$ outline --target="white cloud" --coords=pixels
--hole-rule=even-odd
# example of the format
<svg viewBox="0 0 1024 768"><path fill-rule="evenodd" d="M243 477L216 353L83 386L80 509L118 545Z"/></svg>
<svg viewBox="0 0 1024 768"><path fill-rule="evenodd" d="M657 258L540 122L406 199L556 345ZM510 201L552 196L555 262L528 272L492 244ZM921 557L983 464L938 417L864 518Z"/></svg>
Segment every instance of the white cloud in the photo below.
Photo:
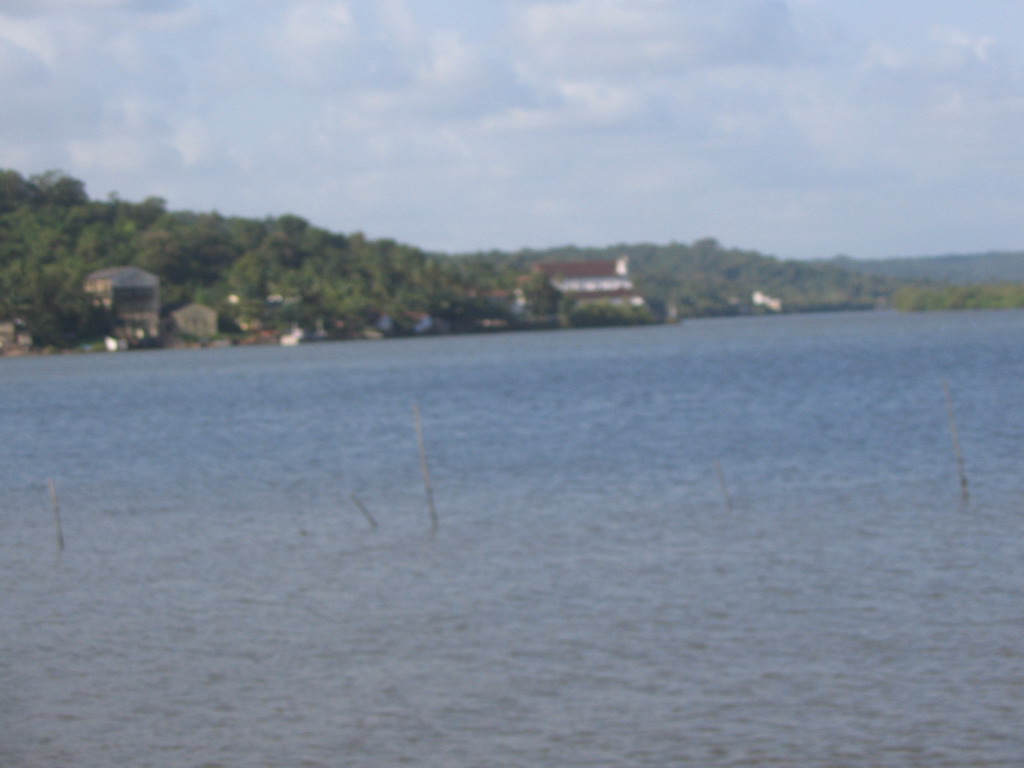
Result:
<svg viewBox="0 0 1024 768"><path fill-rule="evenodd" d="M52 35L44 24L36 20L23 20L4 16L0 13L0 40L37 58L42 62L51 67L56 64L57 56L57 45Z"/></svg>
<svg viewBox="0 0 1024 768"><path fill-rule="evenodd" d="M399 87L413 80L428 48L427 40L409 15L403 14L401 3L390 2L379 6L362 2L349 3L323 0L308 0L286 6L278 22L265 23L264 33L280 67L273 72L274 78L283 78L316 94L346 90L361 90Z"/></svg>
<svg viewBox="0 0 1024 768"><path fill-rule="evenodd" d="M352 14L348 3L334 0L328 2L309 1L292 5L285 11L282 38L289 52L296 54L315 53L321 49L347 43L354 39L355 33Z"/></svg>
<svg viewBox="0 0 1024 768"><path fill-rule="evenodd" d="M98 171L104 174L124 174L131 175L144 169L155 160L153 146L144 140L128 135L108 135L93 139L74 139L67 142L68 155L76 167L88 172Z"/></svg>
<svg viewBox="0 0 1024 768"><path fill-rule="evenodd" d="M958 29L946 28L939 28L932 31L931 37L945 48L945 53L956 53L960 55L954 57L954 63L962 65L968 60L972 60L982 64L991 64L992 51L995 46L995 38L991 36L975 36Z"/></svg>
<svg viewBox="0 0 1024 768"><path fill-rule="evenodd" d="M530 57L522 63L526 70L549 69L569 75L601 75L622 78L655 77L708 67L736 64L777 64L791 59L800 48L786 4L775 0L737 0L725 4L716 0L692 0L686 3L642 2L574 0L561 3L534 3L521 10L518 24Z"/></svg>
<svg viewBox="0 0 1024 768"><path fill-rule="evenodd" d="M50 69L40 57L23 46L15 44L7 39L0 39L0 83L6 88L21 86L38 86L44 84L49 75Z"/></svg>
<svg viewBox="0 0 1024 768"><path fill-rule="evenodd" d="M476 58L455 32L446 32L435 36L431 43L430 58L417 69L418 79L424 83L444 85L463 81L471 74Z"/></svg>
<svg viewBox="0 0 1024 768"><path fill-rule="evenodd" d="M474 0L184 0L178 1L6 2L0 15L0 161L33 173L54 166L83 176L90 188L116 188L125 196L165 195L173 205L262 215L292 210L330 228L364 229L430 247L463 248L706 236L791 255L898 250L935 226L927 217L952 216L953 187L975 190L978 221L990 221L1022 187L1024 110L1022 50L1005 15L970 17L965 5L909 1L898 15L876 0L847 4L801 0L515 0L495 5ZM1024 237L1024 225L1014 220L1003 227Z"/></svg>
<svg viewBox="0 0 1024 768"><path fill-rule="evenodd" d="M594 120L602 123L616 122L626 117L634 115L642 109L641 100L635 89L592 82L567 82L560 84L559 89L569 109L581 113L585 119Z"/></svg>
<svg viewBox="0 0 1024 768"><path fill-rule="evenodd" d="M204 162L211 156L214 146L212 137L206 125L197 118L190 118L178 127L171 141L171 145L177 151L185 165L189 167L194 167Z"/></svg>
<svg viewBox="0 0 1024 768"><path fill-rule="evenodd" d="M90 12L106 10L120 10L147 13L163 13L181 7L183 0L5 0L2 10L6 14L32 16L41 16L57 13Z"/></svg>
<svg viewBox="0 0 1024 768"><path fill-rule="evenodd" d="M407 47L413 47L418 44L422 37L423 33L407 3L403 0L380 0L374 5L383 38Z"/></svg>

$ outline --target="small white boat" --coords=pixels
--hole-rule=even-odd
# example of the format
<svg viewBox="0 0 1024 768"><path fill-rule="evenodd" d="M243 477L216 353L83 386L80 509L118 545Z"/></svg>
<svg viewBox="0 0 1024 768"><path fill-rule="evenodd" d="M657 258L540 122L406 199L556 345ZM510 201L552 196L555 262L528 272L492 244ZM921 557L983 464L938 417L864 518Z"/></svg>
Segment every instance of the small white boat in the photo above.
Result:
<svg viewBox="0 0 1024 768"><path fill-rule="evenodd" d="M104 345L107 351L115 352L116 351L125 351L128 347L126 339L121 339L110 336L106 336L104 339Z"/></svg>
<svg viewBox="0 0 1024 768"><path fill-rule="evenodd" d="M286 346L295 346L301 344L327 340L327 335L324 330L322 321L317 323L317 329L312 332L308 332L298 326L293 326L292 330L282 335L279 340L280 344Z"/></svg>
<svg viewBox="0 0 1024 768"><path fill-rule="evenodd" d="M304 330L297 326L294 326L292 330L282 335L279 340L280 344L284 346L294 346L298 345L304 341L306 335Z"/></svg>

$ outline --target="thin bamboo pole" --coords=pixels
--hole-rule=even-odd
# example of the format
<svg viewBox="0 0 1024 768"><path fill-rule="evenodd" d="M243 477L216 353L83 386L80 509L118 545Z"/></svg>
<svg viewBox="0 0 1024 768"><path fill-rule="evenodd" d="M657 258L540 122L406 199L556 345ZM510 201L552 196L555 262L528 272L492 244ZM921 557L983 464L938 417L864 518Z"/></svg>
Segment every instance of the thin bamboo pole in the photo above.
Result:
<svg viewBox="0 0 1024 768"><path fill-rule="evenodd" d="M733 510L732 500L723 470L720 461L716 460L715 463L716 471L725 503L727 513L731 514Z"/></svg>
<svg viewBox="0 0 1024 768"><path fill-rule="evenodd" d="M51 477L48 480L49 493L53 510L55 523L58 552L63 552L65 547L59 503L55 482Z"/></svg>
<svg viewBox="0 0 1024 768"><path fill-rule="evenodd" d="M432 484L427 457L423 432L421 413L418 402L413 402L413 411L421 470L430 518L432 535L438 528L438 517L434 502Z"/></svg>
<svg viewBox="0 0 1024 768"><path fill-rule="evenodd" d="M951 433L951 439L957 466L963 506L966 510L969 504L969 491L964 459L959 439L958 430L951 393L948 381L942 381Z"/></svg>
<svg viewBox="0 0 1024 768"><path fill-rule="evenodd" d="M359 498L354 493L350 495L352 501L359 510L364 516L373 529L377 529L378 525L376 520Z"/></svg>

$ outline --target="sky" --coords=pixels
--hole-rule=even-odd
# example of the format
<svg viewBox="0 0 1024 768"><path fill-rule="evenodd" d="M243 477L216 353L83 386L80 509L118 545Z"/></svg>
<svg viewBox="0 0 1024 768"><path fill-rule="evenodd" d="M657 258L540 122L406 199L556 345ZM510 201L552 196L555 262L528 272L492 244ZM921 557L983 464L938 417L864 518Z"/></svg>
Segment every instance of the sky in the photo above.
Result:
<svg viewBox="0 0 1024 768"><path fill-rule="evenodd" d="M1024 249L1024 4L1018 0L337 0L0 0L0 165L28 176L56 168L82 181L92 199L163 197L169 208L256 217L294 214L335 232L356 232L444 252L692 241L705 237L784 258L907 256Z"/></svg>

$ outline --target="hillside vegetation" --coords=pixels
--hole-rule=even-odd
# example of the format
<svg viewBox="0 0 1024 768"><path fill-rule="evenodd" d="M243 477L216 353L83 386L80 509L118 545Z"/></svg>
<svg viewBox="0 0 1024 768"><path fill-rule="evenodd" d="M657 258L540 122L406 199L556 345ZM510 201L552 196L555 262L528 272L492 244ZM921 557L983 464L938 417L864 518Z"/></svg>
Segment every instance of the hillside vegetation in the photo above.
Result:
<svg viewBox="0 0 1024 768"><path fill-rule="evenodd" d="M1010 252L991 252L970 254L858 260L842 257L832 260L837 265L869 274L881 275L906 280L924 280L958 284L1024 283L1024 251Z"/></svg>
<svg viewBox="0 0 1024 768"><path fill-rule="evenodd" d="M894 308L905 311L1024 308L1024 251L1018 252L992 252L970 255L957 255L869 260L836 259L833 263L870 274L886 276L911 283L896 292L892 301Z"/></svg>
<svg viewBox="0 0 1024 768"><path fill-rule="evenodd" d="M409 333L421 315L428 314L455 332L496 327L537 327L558 321L583 325L641 321L645 318L603 309L579 312L529 274L532 262L629 257L633 278L657 315L686 317L768 311L751 303L751 294L758 290L781 300L783 311L867 308L883 304L906 282L854 271L841 264L783 261L754 252L728 248L709 238L689 245L617 245L604 248L561 247L542 251L497 252L457 255L431 253L388 239L370 239L360 233L336 234L291 214L258 219L169 210L160 197L131 203L114 196L102 201L89 199L82 182L57 171L26 177L13 170L0 170L0 321L17 320L39 346L69 347L105 333L111 320L92 304L82 288L86 274L105 267L128 265L150 270L160 278L163 303L198 301L218 309L225 332L280 331L296 326L325 328L329 337L361 337L383 314L394 320L392 333ZM512 314L511 297L517 292L528 301L526 314Z"/></svg>
<svg viewBox="0 0 1024 768"><path fill-rule="evenodd" d="M781 300L784 312L866 309L886 304L895 291L906 285L906 281L882 276L864 274L837 263L782 260L752 251L725 247L709 237L690 244L622 244L600 248L568 246L540 251L524 250L512 253L494 252L472 254L463 258L482 263L502 265L521 271L535 261L564 261L594 259L613 259L624 255L629 257L630 271L639 290L656 305L675 307L682 317L733 315L761 310L751 304L751 295L757 290Z"/></svg>
<svg viewBox="0 0 1024 768"><path fill-rule="evenodd" d="M103 333L109 319L93 307L82 289L86 274L104 267L132 265L154 272L161 280L161 299L166 303L197 301L216 307L229 331L244 328L285 329L294 325L323 325L338 337L356 335L383 313L393 318L399 331L412 325L418 312L449 320L455 329L489 317L505 317L508 309L487 299L486 292L512 284L515 278L490 265L430 257L419 249L387 240L371 240L358 233L345 235L328 232L293 214L259 220L210 213L168 212L163 199L151 198L139 203L88 200L82 182L54 172L25 179L12 170L0 172L0 319L18 319L28 329L37 345L68 346Z"/></svg>
<svg viewBox="0 0 1024 768"><path fill-rule="evenodd" d="M1024 308L1024 283L998 283L992 284L929 286L906 287L897 292L893 300L894 307L903 311L952 310L973 309L1005 309Z"/></svg>

